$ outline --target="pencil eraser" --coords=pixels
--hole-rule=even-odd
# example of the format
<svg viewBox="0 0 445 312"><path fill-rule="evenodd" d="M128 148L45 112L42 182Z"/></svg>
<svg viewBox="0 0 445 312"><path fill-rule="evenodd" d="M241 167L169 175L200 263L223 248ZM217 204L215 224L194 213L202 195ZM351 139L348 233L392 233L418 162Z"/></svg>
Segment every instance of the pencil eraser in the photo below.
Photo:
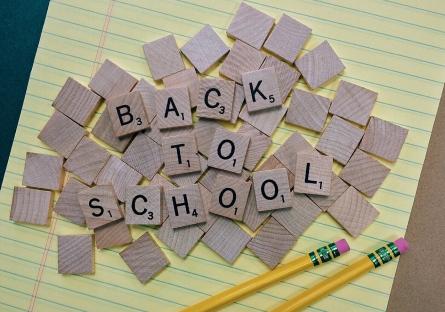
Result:
<svg viewBox="0 0 445 312"><path fill-rule="evenodd" d="M349 245L345 239L342 239L335 242L337 248L341 255L342 254L348 252L350 250L350 246Z"/></svg>
<svg viewBox="0 0 445 312"><path fill-rule="evenodd" d="M402 237L394 241L394 243L397 247L401 255L407 252L409 248L409 246L408 241Z"/></svg>

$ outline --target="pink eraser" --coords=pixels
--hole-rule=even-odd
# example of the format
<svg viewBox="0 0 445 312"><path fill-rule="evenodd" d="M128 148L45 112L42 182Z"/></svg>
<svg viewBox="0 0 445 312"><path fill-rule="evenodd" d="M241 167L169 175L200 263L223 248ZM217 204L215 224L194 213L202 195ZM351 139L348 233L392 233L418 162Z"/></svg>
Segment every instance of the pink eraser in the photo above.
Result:
<svg viewBox="0 0 445 312"><path fill-rule="evenodd" d="M345 239L342 239L335 242L337 248L341 255L342 254L348 252L350 250L350 246L349 245Z"/></svg>
<svg viewBox="0 0 445 312"><path fill-rule="evenodd" d="M409 248L409 246L408 241L402 237L394 241L394 243L397 247L401 255L407 252Z"/></svg>

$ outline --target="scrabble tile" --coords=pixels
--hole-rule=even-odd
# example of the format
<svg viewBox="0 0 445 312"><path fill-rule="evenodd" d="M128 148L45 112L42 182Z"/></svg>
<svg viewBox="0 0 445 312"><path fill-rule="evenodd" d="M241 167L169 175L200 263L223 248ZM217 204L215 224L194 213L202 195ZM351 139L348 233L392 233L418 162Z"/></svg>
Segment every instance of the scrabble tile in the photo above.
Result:
<svg viewBox="0 0 445 312"><path fill-rule="evenodd" d="M52 105L56 109L82 126L86 126L99 106L100 96L99 96L72 78L69 77L58 94Z"/></svg>
<svg viewBox="0 0 445 312"><path fill-rule="evenodd" d="M150 71L152 76L154 80L158 80L170 75L178 72L184 69L184 64L179 52L175 39L173 35L169 35L143 45L144 54L147 60Z"/></svg>
<svg viewBox="0 0 445 312"><path fill-rule="evenodd" d="M175 186L167 179L159 174L156 174L151 181L150 186L158 185L162 187L161 198L161 223L162 223L167 219L169 214L165 198L165 192L166 190L175 188Z"/></svg>
<svg viewBox="0 0 445 312"><path fill-rule="evenodd" d="M229 52L229 47L221 39L210 25L206 25L182 47L181 51L198 71L198 72L203 73L218 62L223 56Z"/></svg>
<svg viewBox="0 0 445 312"><path fill-rule="evenodd" d="M223 79L211 79L207 78L201 80L199 86L199 92L197 110L197 116L207 118L221 120L230 120L232 116L232 107L234 98L235 82Z"/></svg>
<svg viewBox="0 0 445 312"><path fill-rule="evenodd" d="M10 221L41 225L48 225L50 220L51 212L53 204L53 200L52 193L49 191L27 188L14 186L13 196L10 213Z"/></svg>
<svg viewBox="0 0 445 312"><path fill-rule="evenodd" d="M282 225L295 237L297 238L304 233L304 232L315 220L322 212L318 206L314 203L304 194L295 194L294 192L293 196L292 207L289 209L283 209L272 212L272 217L278 221Z"/></svg>
<svg viewBox="0 0 445 312"><path fill-rule="evenodd" d="M120 255L124 261L140 282L144 284L165 268L170 262L162 251L152 238L149 233L145 232L140 237L124 250L120 252Z"/></svg>
<svg viewBox="0 0 445 312"><path fill-rule="evenodd" d="M291 103L288 109L285 120L288 123L318 132L322 132L328 113L330 105L330 99L325 97L301 90L294 89L291 99Z"/></svg>
<svg viewBox="0 0 445 312"><path fill-rule="evenodd" d="M127 187L125 204L126 208L126 213L125 220L126 224L158 225L162 224L163 219L162 215L161 202L162 201L161 196L163 189L161 185L150 185L148 186L131 186Z"/></svg>
<svg viewBox="0 0 445 312"><path fill-rule="evenodd" d="M155 142L160 145L162 145L162 139L165 137L169 137L171 136L192 134L193 130L193 126L187 126L178 128L174 128L164 129L163 130L159 129L157 119L158 121L158 117L155 117L152 122L149 129L144 130L143 133L153 140Z"/></svg>
<svg viewBox="0 0 445 312"><path fill-rule="evenodd" d="M183 174L172 176L170 178L175 185L179 186L184 186L196 183L199 179L204 173L207 169L207 159L201 155L199 154L198 154L201 170L197 172L195 172Z"/></svg>
<svg viewBox="0 0 445 312"><path fill-rule="evenodd" d="M79 225L84 226L85 224L85 218L81 209L78 199L78 193L85 190L90 189L86 185L82 183L73 177L70 177L68 181L65 185L55 205L54 209L56 213L66 218L72 222Z"/></svg>
<svg viewBox="0 0 445 312"><path fill-rule="evenodd" d="M196 139L197 146L200 153L208 157L210 148L212 143L215 132L218 129L223 129L223 126L216 122L211 120L200 118L194 126L193 133Z"/></svg>
<svg viewBox="0 0 445 312"><path fill-rule="evenodd" d="M247 108L248 107L244 106L241 111L239 117L243 120L256 128L268 136L272 136L273 133L278 126L281 121L287 110L287 107L282 106L275 108L252 113L248 112Z"/></svg>
<svg viewBox="0 0 445 312"><path fill-rule="evenodd" d="M332 104L329 110L330 113L351 121L363 126L367 124L368 120L377 98L377 93L373 91L352 83L341 80L335 96L332 102Z"/></svg>
<svg viewBox="0 0 445 312"><path fill-rule="evenodd" d="M232 107L232 115L230 121L230 123L234 124L237 122L242 106L245 101L244 89L242 85L235 83L235 87L234 96Z"/></svg>
<svg viewBox="0 0 445 312"><path fill-rule="evenodd" d="M184 86L179 88L174 88L159 90L156 91L155 95L155 99L157 115L157 127L162 130L163 129L175 128L187 126L192 126L192 121L190 103L188 89Z"/></svg>
<svg viewBox="0 0 445 312"><path fill-rule="evenodd" d="M257 208L258 211L267 211L291 207L291 194L288 179L287 170L283 168L278 168L278 169L259 171L253 172L253 186L255 193Z"/></svg>
<svg viewBox="0 0 445 312"><path fill-rule="evenodd" d="M244 167L250 171L253 171L254 169L268 149L272 144L271 138L262 133L254 127L247 123L243 123L237 133L244 134L242 135L247 135L250 137L250 141L245 160Z"/></svg>
<svg viewBox="0 0 445 312"><path fill-rule="evenodd" d="M255 232L264 221L270 216L271 212L272 211L258 211L257 209L255 195L255 193L252 189L248 197L246 205L245 212L243 218L243 222L251 231Z"/></svg>
<svg viewBox="0 0 445 312"><path fill-rule="evenodd" d="M60 191L62 188L64 176L63 165L63 157L48 155L27 152L26 155L25 166L23 175L22 184L25 186L48 190Z"/></svg>
<svg viewBox="0 0 445 312"><path fill-rule="evenodd" d="M95 74L89 84L89 86L92 90L103 98L107 100L120 95L130 92L131 90L136 84L139 81L131 75L120 67L107 59L104 62L99 69Z"/></svg>
<svg viewBox="0 0 445 312"><path fill-rule="evenodd" d="M74 274L78 275L85 274L93 274L95 270L95 257L93 235L58 235L58 274Z"/></svg>
<svg viewBox="0 0 445 312"><path fill-rule="evenodd" d="M144 79L140 79L138 83L135 86L132 91L134 92L138 92L141 94L143 106L144 106L146 116L148 120L148 123L152 121L156 115L156 109L154 99L156 88L151 84Z"/></svg>
<svg viewBox="0 0 445 312"><path fill-rule="evenodd" d="M198 226L202 231L207 232L214 223L220 217L214 214L210 213L210 209L212 204L212 193L203 186L202 184L198 183L198 187L199 187L204 208L206 215L206 222L198 225Z"/></svg>
<svg viewBox="0 0 445 312"><path fill-rule="evenodd" d="M265 58L264 54L258 50L238 40L234 44L232 48L222 64L219 71L220 74L242 85L242 73L252 71L259 69Z"/></svg>
<svg viewBox="0 0 445 312"><path fill-rule="evenodd" d="M359 236L377 217L379 213L360 193L351 186L342 194L328 210L328 212L340 225L344 227L346 231L354 237Z"/></svg>
<svg viewBox="0 0 445 312"><path fill-rule="evenodd" d="M113 125L111 121L110 116L107 110L104 110L95 125L92 130L92 134L101 141L112 147L114 149L119 152L123 153L130 143L134 135L132 134L120 137L117 137L114 133Z"/></svg>
<svg viewBox="0 0 445 312"><path fill-rule="evenodd" d="M363 136L364 132L362 129L356 127L350 123L336 116L333 116L320 138L315 148L319 151L327 155L333 156L334 160L338 161L340 164L345 165L354 152Z"/></svg>
<svg viewBox="0 0 445 312"><path fill-rule="evenodd" d="M142 175L138 172L132 168L116 156L112 155L109 159L104 167L96 178L94 183L97 185L112 185L114 190L117 197L120 202L124 202L127 187L137 185L142 179Z"/></svg>
<svg viewBox="0 0 445 312"><path fill-rule="evenodd" d="M95 187L82 191L78 193L78 200L85 218L87 227L91 230L109 223L113 221L121 219L123 216L119 206L118 201L112 186L95 186Z"/></svg>
<svg viewBox="0 0 445 312"><path fill-rule="evenodd" d="M161 147L149 137L143 133L138 133L130 145L125 152L122 157L122 161L126 163L131 167L148 179L152 179L155 174L160 170L163 164Z"/></svg>
<svg viewBox="0 0 445 312"><path fill-rule="evenodd" d="M214 224L202 238L202 242L218 254L228 262L233 263L250 240L250 236L233 221L225 218L218 218Z"/></svg>
<svg viewBox="0 0 445 312"><path fill-rule="evenodd" d="M390 169L361 150L357 149L341 172L339 177L352 186L367 196L372 197L379 188L387 176L390 171Z"/></svg>
<svg viewBox="0 0 445 312"><path fill-rule="evenodd" d="M199 172L201 171L200 161L194 136L173 136L171 137L163 138L162 149L162 155L165 165L164 170L167 175L171 176L188 173Z"/></svg>
<svg viewBox="0 0 445 312"><path fill-rule="evenodd" d="M274 155L270 155L258 168L257 171L262 171L283 168L287 170L288 178L289 185L291 189L293 188L295 180L295 176L294 175L290 170L285 167L283 163L281 163Z"/></svg>
<svg viewBox="0 0 445 312"><path fill-rule="evenodd" d="M170 189L166 189L164 193L167 207L168 209L170 221L173 228L177 228L206 222L206 216L199 188L196 184L188 186Z"/></svg>
<svg viewBox="0 0 445 312"><path fill-rule="evenodd" d="M281 106L283 102L282 101L276 73L274 67L268 67L260 70L242 73L242 78L244 89L247 108L249 112L254 112L266 109L270 109L276 107Z"/></svg>
<svg viewBox="0 0 445 312"><path fill-rule="evenodd" d="M77 176L86 184L91 186L102 168L104 167L110 156L110 154L102 147L87 137L83 137L75 149L70 155L64 164L64 168Z"/></svg>
<svg viewBox="0 0 445 312"><path fill-rule="evenodd" d="M392 123L376 117L371 117L367 127L362 141L360 145L360 149L387 160L393 162L397 160L408 133L408 130Z"/></svg>
<svg viewBox="0 0 445 312"><path fill-rule="evenodd" d="M294 192L299 193L311 194L328 196L330 195L333 159L331 156L317 155L301 152L297 154L295 175Z"/></svg>
<svg viewBox="0 0 445 312"><path fill-rule="evenodd" d="M295 65L311 89L314 89L319 87L329 80L343 71L345 67L328 42L324 41L314 49L295 61Z"/></svg>
<svg viewBox="0 0 445 312"><path fill-rule="evenodd" d="M133 133L143 130L149 127L150 125L149 121L146 115L144 106L140 92L136 92L138 91L114 97L106 102L107 108L113 128L114 133L117 137L121 137Z"/></svg>
<svg viewBox="0 0 445 312"><path fill-rule="evenodd" d="M297 239L272 217L264 224L258 232L246 246L271 269L276 267L290 250Z"/></svg>
<svg viewBox="0 0 445 312"><path fill-rule="evenodd" d="M332 172L330 193L329 196L317 195L309 195L309 197L322 211L327 211L330 206L345 192L349 185L347 184L334 173Z"/></svg>
<svg viewBox="0 0 445 312"><path fill-rule="evenodd" d="M209 168L199 181L199 183L203 185L205 188L211 192L213 192L215 187L217 183L217 179L221 176L238 179L236 178L241 178L245 181L249 179L250 175L248 171L243 169L241 173L235 173L219 169L213 168Z"/></svg>
<svg viewBox="0 0 445 312"><path fill-rule="evenodd" d="M280 147L273 155L290 171L295 174L295 168L297 156L297 153L304 151L308 151L310 153L313 149L312 145L308 142L306 140L302 135L295 131Z"/></svg>
<svg viewBox="0 0 445 312"><path fill-rule="evenodd" d="M124 219L119 220L115 221L95 229L94 232L95 233L96 247L99 249L109 248L116 247L129 244L133 241L130 230L129 226L126 224Z"/></svg>
<svg viewBox="0 0 445 312"><path fill-rule="evenodd" d="M236 39L238 39L248 44L257 49L260 49L266 39L274 24L274 18L242 2L239 7L227 30L227 35Z"/></svg>
<svg viewBox="0 0 445 312"><path fill-rule="evenodd" d="M249 144L250 137L229 131L221 128L216 130L209 152L208 165L210 167L216 168L236 173L241 173Z"/></svg>
<svg viewBox="0 0 445 312"><path fill-rule="evenodd" d="M58 111L55 111L44 127L39 133L38 138L44 143L61 155L66 158L71 154L81 140L87 133L85 129Z"/></svg>
<svg viewBox="0 0 445 312"><path fill-rule="evenodd" d="M189 94L190 98L190 102L191 108L195 108L198 103L199 87L200 81L196 72L194 68L189 68L168 76L163 79L163 82L166 88L170 88L187 87Z"/></svg>
<svg viewBox="0 0 445 312"><path fill-rule="evenodd" d="M309 38L312 30L308 27L287 15L283 14L264 44L264 48L268 51L280 57L289 63L293 63L305 44Z"/></svg>

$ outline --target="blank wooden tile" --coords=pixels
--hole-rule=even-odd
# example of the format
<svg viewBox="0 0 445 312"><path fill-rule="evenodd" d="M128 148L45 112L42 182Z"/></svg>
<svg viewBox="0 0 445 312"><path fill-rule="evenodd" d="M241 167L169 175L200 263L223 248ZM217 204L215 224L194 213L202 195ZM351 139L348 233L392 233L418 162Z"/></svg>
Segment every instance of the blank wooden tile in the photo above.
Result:
<svg viewBox="0 0 445 312"><path fill-rule="evenodd" d="M14 186L14 188L10 214L10 220L18 222L40 225L47 225L49 224L53 203L52 193L49 191L27 188Z"/></svg>
<svg viewBox="0 0 445 312"><path fill-rule="evenodd" d="M339 117L333 116L320 138L316 146L317 150L327 155L333 156L333 158L341 164L345 165L357 147L364 133L364 131Z"/></svg>
<svg viewBox="0 0 445 312"><path fill-rule="evenodd" d="M133 186L127 187L125 205L126 209L125 224L159 225L162 224L163 219L161 206L162 204L162 200L161 196L163 191L162 185L154 185L150 184L149 186Z"/></svg>
<svg viewBox="0 0 445 312"><path fill-rule="evenodd" d="M362 141L360 145L360 149L387 160L393 162L397 160L408 133L408 130L392 123L376 117L371 117Z"/></svg>
<svg viewBox="0 0 445 312"><path fill-rule="evenodd" d="M271 136L278 126L281 121L287 110L287 107L282 106L275 108L261 111L257 112L249 113L246 106L244 106L241 111L239 117L246 122L247 122L265 134Z"/></svg>
<svg viewBox="0 0 445 312"><path fill-rule="evenodd" d="M273 155L271 155L258 167L256 171L262 171L283 168L287 170L289 185L291 189L293 188L295 180L295 176L294 175L290 170L286 168L283 163L282 163Z"/></svg>
<svg viewBox="0 0 445 312"><path fill-rule="evenodd" d="M295 175L294 192L299 193L311 194L328 196L330 195L333 159L331 156L317 155L301 152L297 154Z"/></svg>
<svg viewBox="0 0 445 312"><path fill-rule="evenodd" d="M256 200L257 210L260 211L267 211L291 207L291 194L288 179L287 170L283 168L278 168L278 169L258 171L254 172L252 177Z"/></svg>
<svg viewBox="0 0 445 312"><path fill-rule="evenodd" d="M148 121L151 122L156 115L156 109L154 99L156 88L151 84L144 79L140 79L138 83L135 86L132 91L135 92L139 92L141 95L143 104Z"/></svg>
<svg viewBox="0 0 445 312"><path fill-rule="evenodd" d="M218 218L214 224L202 238L202 242L206 244L210 248L217 253L229 263L233 263L250 240L250 236L233 221L226 218Z"/></svg>
<svg viewBox="0 0 445 312"><path fill-rule="evenodd" d="M148 63L153 80L158 80L170 75L178 72L184 69L184 64L179 52L175 39L173 35L169 35L145 44L143 46L144 53Z"/></svg>
<svg viewBox="0 0 445 312"><path fill-rule="evenodd" d="M95 125L92 130L92 134L97 138L119 152L124 152L134 135L132 134L120 137L121 138L117 137L114 133L113 126L111 121L110 116L107 110L104 110Z"/></svg>
<svg viewBox="0 0 445 312"><path fill-rule="evenodd" d="M245 99L244 90L243 86L237 83L236 82L235 87L234 96L232 108L232 115L230 121L233 124L237 122L243 103L245 103Z"/></svg>
<svg viewBox="0 0 445 312"><path fill-rule="evenodd" d="M322 211L327 211L330 206L345 192L349 185L347 184L334 173L332 172L330 193L329 196L317 195L309 195L309 197Z"/></svg>
<svg viewBox="0 0 445 312"><path fill-rule="evenodd" d="M152 278L166 267L170 262L156 243L152 238L149 233L146 232L119 254L141 283L145 284Z"/></svg>
<svg viewBox="0 0 445 312"><path fill-rule="evenodd" d="M169 214L165 198L165 191L169 189L175 188L175 186L167 179L159 174L156 174L153 178L150 183L151 186L158 185L162 187L161 198L161 213L162 219L161 223L162 223L167 219Z"/></svg>
<svg viewBox="0 0 445 312"><path fill-rule="evenodd" d="M266 39L274 24L274 18L242 2L239 7L227 30L227 35L236 39L238 39L248 44L257 49L260 49Z"/></svg>
<svg viewBox="0 0 445 312"><path fill-rule="evenodd" d="M155 94L155 99L157 114L157 125L160 130L165 129L183 127L192 125L192 120L188 88L184 87L180 87L178 88L174 88L157 90Z"/></svg>
<svg viewBox="0 0 445 312"><path fill-rule="evenodd" d="M353 186L368 197L372 197L384 181L390 171L390 169L361 150L357 149L341 172L339 177L349 184Z"/></svg>
<svg viewBox="0 0 445 312"><path fill-rule="evenodd" d="M158 117L155 117L152 122L149 129L144 130L143 133L149 137L155 142L160 145L162 145L162 138L167 137L179 135L183 135L192 134L193 130L193 126L192 125L183 127L176 128L162 129L164 130L159 129L157 119L158 121Z"/></svg>
<svg viewBox="0 0 445 312"><path fill-rule="evenodd" d="M229 52L229 47L221 39L210 25L205 25L201 30L188 41L181 49L182 52L198 71L198 72L203 73L220 60L225 54Z"/></svg>
<svg viewBox="0 0 445 312"><path fill-rule="evenodd" d="M58 111L55 111L39 134L38 137L40 140L58 153L66 158L69 156L76 147L80 141L87 133L85 129Z"/></svg>
<svg viewBox="0 0 445 312"><path fill-rule="evenodd" d="M119 206L118 201L112 186L95 186L95 187L82 191L78 193L78 200L85 218L88 229L94 229L109 223L115 220L120 220L123 216Z"/></svg>
<svg viewBox="0 0 445 312"><path fill-rule="evenodd" d="M199 179L204 173L207 169L207 159L203 156L199 154L198 154L201 170L197 172L195 172L183 174L172 176L170 176L170 178L175 185L180 186L184 186L196 183Z"/></svg>
<svg viewBox="0 0 445 312"><path fill-rule="evenodd" d="M351 186L346 190L328 210L328 212L338 223L344 227L346 231L354 237L359 236L377 217L379 213L360 193Z"/></svg>
<svg viewBox="0 0 445 312"><path fill-rule="evenodd" d="M194 68L189 68L168 76L163 79L163 82L166 88L170 88L187 87L189 92L190 102L191 108L195 108L198 103L199 87L200 81L196 72Z"/></svg>
<svg viewBox="0 0 445 312"><path fill-rule="evenodd" d="M290 250L296 241L295 237L284 227L272 217L264 224L258 232L246 246L271 269L276 267Z"/></svg>
<svg viewBox="0 0 445 312"><path fill-rule="evenodd" d="M212 193L208 190L202 184L198 183L205 212L206 212L206 222L198 225L201 230L205 232L207 232L214 223L220 217L214 214L210 213L210 209L212 204Z"/></svg>
<svg viewBox="0 0 445 312"><path fill-rule="evenodd" d="M99 249L109 248L116 247L129 244L133 241L130 230L129 226L126 224L124 219L120 219L95 229L94 232L95 233L96 247Z"/></svg>
<svg viewBox="0 0 445 312"><path fill-rule="evenodd" d="M243 123L243 124L238 131L238 133L250 136L250 141L245 160L244 165L245 168L251 171L255 170L254 169L268 149L272 144L271 138L262 133L254 127L247 123Z"/></svg>
<svg viewBox="0 0 445 312"><path fill-rule="evenodd" d="M252 189L248 197L246 205L245 212L243 218L243 222L251 231L255 232L264 221L270 216L271 212L272 211L261 211L261 212L257 210L255 195L255 193Z"/></svg>
<svg viewBox="0 0 445 312"><path fill-rule="evenodd" d="M130 92L131 90L136 84L139 81L131 75L120 67L107 59L104 62L99 69L95 74L89 84L89 87L96 93L107 100L120 95Z"/></svg>
<svg viewBox="0 0 445 312"><path fill-rule="evenodd" d="M70 155L64 164L64 168L77 176L85 183L91 186L102 168L104 167L110 156L110 154L102 147L87 137L83 137L75 149Z"/></svg>
<svg viewBox="0 0 445 312"><path fill-rule="evenodd" d="M308 151L309 152L313 150L312 145L308 142L306 140L302 135L297 132L294 132L280 147L273 155L290 171L295 174L296 162L297 157L297 153L304 151Z"/></svg>
<svg viewBox="0 0 445 312"><path fill-rule="evenodd" d="M278 84L277 76L274 67L269 67L259 70L243 73L242 78L244 89L247 108L249 112L256 112L261 110L274 108L282 105L281 93Z"/></svg>
<svg viewBox="0 0 445 312"><path fill-rule="evenodd" d="M214 191L215 185L216 187L218 177L223 177L221 176L235 178L241 178L245 181L249 179L250 175L248 171L243 169L241 173L235 173L219 169L213 168L209 168L199 181L200 185L201 184L207 189L212 192Z"/></svg>
<svg viewBox="0 0 445 312"><path fill-rule="evenodd" d="M74 274L78 275L85 274L93 274L95 270L95 257L93 235L62 235L58 237L58 274Z"/></svg>
<svg viewBox="0 0 445 312"><path fill-rule="evenodd" d="M230 120L232 116L232 107L234 98L235 82L223 79L213 79L208 78L200 80L199 91L197 111L197 116L207 118L221 120Z"/></svg>
<svg viewBox="0 0 445 312"><path fill-rule="evenodd" d="M310 28L287 15L283 14L264 44L264 48L270 52L280 57L290 63L294 62L297 56L309 38L312 30Z"/></svg>
<svg viewBox="0 0 445 312"><path fill-rule="evenodd" d="M208 166L236 173L241 173L249 144L250 139L249 136L236 133L220 128L216 130L210 149L208 161Z"/></svg>
<svg viewBox="0 0 445 312"><path fill-rule="evenodd" d="M192 136L184 136L175 136L163 138L162 149L162 155L165 165L164 170L167 175L171 176L189 173L200 172L201 168L195 138Z"/></svg>
<svg viewBox="0 0 445 312"><path fill-rule="evenodd" d="M219 73L224 76L242 85L242 73L252 71L259 69L265 58L264 54L258 50L238 40L235 42L228 55L225 59L220 68Z"/></svg>
<svg viewBox="0 0 445 312"><path fill-rule="evenodd" d="M79 124L83 126L86 126L99 106L100 96L99 96L69 76L53 103L53 107Z"/></svg>
<svg viewBox="0 0 445 312"><path fill-rule="evenodd" d="M25 186L48 190L60 191L62 188L64 176L63 165L63 157L41 154L28 152L26 154L25 166L23 175L22 184Z"/></svg>
<svg viewBox="0 0 445 312"><path fill-rule="evenodd" d="M194 126L193 132L196 139L197 146L200 153L208 157L210 148L214 137L215 131L218 129L223 129L223 126L216 122L211 120L200 118Z"/></svg>
<svg viewBox="0 0 445 312"><path fill-rule="evenodd" d="M330 99L325 97L301 90L295 89L292 94L291 101L285 120L288 123L306 128L318 132L322 132L328 113L330 105Z"/></svg>
<svg viewBox="0 0 445 312"><path fill-rule="evenodd" d="M314 49L295 61L296 66L311 89L319 88L323 84L343 71L345 67L328 42L324 41Z"/></svg>
<svg viewBox="0 0 445 312"><path fill-rule="evenodd" d="M54 211L58 214L66 218L72 222L79 225L84 226L85 224L85 218L81 209L78 199L78 193L85 190L90 189L86 185L82 183L73 177L70 177L68 181L65 185L55 205Z"/></svg>

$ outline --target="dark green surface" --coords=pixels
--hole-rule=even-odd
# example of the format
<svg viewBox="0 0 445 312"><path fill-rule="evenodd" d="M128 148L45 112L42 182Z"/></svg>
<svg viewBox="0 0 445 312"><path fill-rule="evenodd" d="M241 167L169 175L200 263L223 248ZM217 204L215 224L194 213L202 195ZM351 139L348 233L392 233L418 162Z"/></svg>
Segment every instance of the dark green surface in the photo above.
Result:
<svg viewBox="0 0 445 312"><path fill-rule="evenodd" d="M49 1L47 0L1 0L0 9L0 17L1 51L0 58L2 75L1 76L0 91L1 99L0 106L2 110L0 114L0 132L1 136L0 143L0 184L3 180L4 174L11 147L22 105L29 77L40 36Z"/></svg>

